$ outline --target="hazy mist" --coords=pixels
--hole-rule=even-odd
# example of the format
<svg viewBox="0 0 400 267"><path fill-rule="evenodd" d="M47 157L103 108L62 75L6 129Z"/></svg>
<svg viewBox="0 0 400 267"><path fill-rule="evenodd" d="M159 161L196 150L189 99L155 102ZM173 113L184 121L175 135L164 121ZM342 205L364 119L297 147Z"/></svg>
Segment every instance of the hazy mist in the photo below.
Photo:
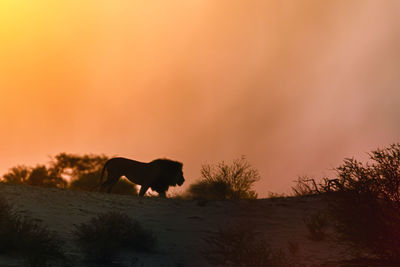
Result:
<svg viewBox="0 0 400 267"><path fill-rule="evenodd" d="M250 163L260 171L262 179L257 185L258 194L265 197L268 191L287 192L297 176L306 174L320 176L328 174L346 157L365 157L365 152L399 141L400 125L400 15L400 2L396 0L377 1L373 0L233 1L144 1L58 1L54 3L4 0L0 6L0 173L17 164L33 164L47 161L49 156L59 152L82 153L102 153L127 157L143 161L164 157L182 161L188 184L198 178L201 164L228 161L246 154Z"/></svg>

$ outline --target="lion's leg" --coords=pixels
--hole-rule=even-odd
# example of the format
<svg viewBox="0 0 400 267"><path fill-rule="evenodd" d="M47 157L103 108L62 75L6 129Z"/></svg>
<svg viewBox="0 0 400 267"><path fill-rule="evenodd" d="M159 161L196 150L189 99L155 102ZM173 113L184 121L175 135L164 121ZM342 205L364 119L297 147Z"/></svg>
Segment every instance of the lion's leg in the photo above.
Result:
<svg viewBox="0 0 400 267"><path fill-rule="evenodd" d="M111 181L110 185L108 187L107 193L111 193L111 192L117 181L113 180L114 181Z"/></svg>
<svg viewBox="0 0 400 267"><path fill-rule="evenodd" d="M110 193L114 185L118 182L119 178L119 176L118 175L114 175L110 173L109 174L106 181L102 184L101 189L101 191L105 191L103 190L107 189L107 193Z"/></svg>
<svg viewBox="0 0 400 267"><path fill-rule="evenodd" d="M107 187L108 187L109 182L107 179L106 181L102 183L100 188L100 192L104 192Z"/></svg>
<svg viewBox="0 0 400 267"><path fill-rule="evenodd" d="M159 196L159 197L164 198L166 198L166 192L164 191L160 191L162 192L158 192Z"/></svg>
<svg viewBox="0 0 400 267"><path fill-rule="evenodd" d="M149 188L149 186L142 185L139 192L139 196L142 197L143 197Z"/></svg>
<svg viewBox="0 0 400 267"><path fill-rule="evenodd" d="M120 176L116 175L111 178L113 179L110 179L110 184L109 182L108 191L106 192L110 193L111 193L111 192L113 188L117 183L120 178Z"/></svg>

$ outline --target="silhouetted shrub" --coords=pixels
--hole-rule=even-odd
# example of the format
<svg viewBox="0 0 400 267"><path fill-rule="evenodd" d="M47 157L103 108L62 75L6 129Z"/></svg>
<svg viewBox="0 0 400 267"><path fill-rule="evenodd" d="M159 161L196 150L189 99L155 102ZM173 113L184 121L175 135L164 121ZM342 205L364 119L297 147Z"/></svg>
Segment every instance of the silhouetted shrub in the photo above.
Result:
<svg viewBox="0 0 400 267"><path fill-rule="evenodd" d="M58 176L51 172L53 171L49 169L48 170L46 166L42 165L37 165L36 167L31 169L31 172L26 182L26 184L33 185L33 186L54 187L59 187L63 188L66 187L67 182L61 177Z"/></svg>
<svg viewBox="0 0 400 267"><path fill-rule="evenodd" d="M97 186L99 183L99 172L93 172L81 175L76 179L72 180L70 184L70 188L75 190L90 191L95 191Z"/></svg>
<svg viewBox="0 0 400 267"><path fill-rule="evenodd" d="M11 168L2 178L3 182L15 184L27 184L37 186L67 188L67 181L73 181L82 180L75 186L82 190L92 189L98 185L99 181L100 172L105 163L108 159L108 157L104 155L79 155L64 153L60 153L53 157L48 165L38 165L35 167L18 166ZM125 184L120 186L120 191L126 193L133 190ZM88 176L93 176L94 172L98 174L95 180Z"/></svg>
<svg viewBox="0 0 400 267"><path fill-rule="evenodd" d="M55 176L65 178L71 181L70 186L74 189L82 190L87 191L93 191L99 184L99 179L101 171L105 163L108 159L108 157L104 155L96 155L90 154L80 155L64 153L60 153L55 156L51 160L49 168Z"/></svg>
<svg viewBox="0 0 400 267"><path fill-rule="evenodd" d="M309 239L315 241L321 241L325 239L326 237L326 229L329 225L327 214L323 212L318 212L310 215L306 216L305 216L303 220L308 230L309 234Z"/></svg>
<svg viewBox="0 0 400 267"><path fill-rule="evenodd" d="M10 224L13 224L17 217L11 206L4 198L0 198L0 253L8 252L6 251L14 248L13 244L15 240L15 232L9 231L7 230Z"/></svg>
<svg viewBox="0 0 400 267"><path fill-rule="evenodd" d="M81 176L86 174L100 172L105 163L108 159L108 157L104 155L96 155L90 154L80 155L64 153L60 153L55 156L51 160L49 169L57 176L63 177L67 177L69 180L73 180L77 179Z"/></svg>
<svg viewBox="0 0 400 267"><path fill-rule="evenodd" d="M31 218L24 217L20 220L15 222L14 228L13 230L17 231L17 237L19 241L16 243L18 252L25 258L29 266L47 266L52 262L65 259L62 249L63 242L61 240L55 233L50 231L45 227L38 224Z"/></svg>
<svg viewBox="0 0 400 267"><path fill-rule="evenodd" d="M109 212L97 215L88 222L77 225L74 233L76 241L81 248L86 260L95 262L108 263L114 260L122 249L129 249L143 251L152 251L154 248L157 241L153 232L145 229L136 221L125 214L114 212Z"/></svg>
<svg viewBox="0 0 400 267"><path fill-rule="evenodd" d="M229 199L232 194L232 189L230 185L226 182L224 181L208 181L202 180L204 181L198 181L197 183L190 185L189 190L190 195L194 198L198 199L219 200Z"/></svg>
<svg viewBox="0 0 400 267"><path fill-rule="evenodd" d="M208 262L213 266L236 267L278 267L291 266L284 253L280 250L275 251L269 246L267 241L249 225L236 225L234 226L225 226L216 233L205 238L206 244L206 249L204 249L203 254Z"/></svg>
<svg viewBox="0 0 400 267"><path fill-rule="evenodd" d="M22 217L16 213L8 203L4 199L0 199L0 252L3 253L17 254L24 258L26 265L34 267L38 266L50 266L55 263L65 260L65 257L62 250L62 241L55 233L50 231L45 227L40 225L33 219L29 217Z"/></svg>
<svg viewBox="0 0 400 267"><path fill-rule="evenodd" d="M318 181L316 179L305 176L301 176L295 181L296 185L292 187L292 191L294 196L307 196L323 194L328 193L334 193L340 191L342 191L345 187L339 179L330 179L326 177L323 178Z"/></svg>
<svg viewBox="0 0 400 267"><path fill-rule="evenodd" d="M272 199L280 199L285 198L288 196L284 193L280 193L268 192L267 198Z"/></svg>
<svg viewBox="0 0 400 267"><path fill-rule="evenodd" d="M2 178L2 181L6 183L13 184L21 184L26 183L27 180L31 172L31 168L28 167L23 165L18 165L20 166L13 167L9 169L8 173L4 174Z"/></svg>
<svg viewBox="0 0 400 267"><path fill-rule="evenodd" d="M366 249L371 253L383 259L400 261L400 150L400 144L394 144L389 147L384 149L378 149L369 154L371 162L364 164L354 159L345 159L344 164L337 168L338 176L337 182L340 186L336 193L328 198L331 212L336 221L336 228L342 239L350 241L357 248Z"/></svg>
<svg viewBox="0 0 400 267"><path fill-rule="evenodd" d="M292 187L292 189L294 196L308 196L318 194L320 193L319 188L319 187L314 179L307 176L301 176L295 181L296 185Z"/></svg>
<svg viewBox="0 0 400 267"><path fill-rule="evenodd" d="M38 165L35 167L27 167L23 165L11 168L8 173L4 174L2 179L5 183L16 184L26 184L35 186L54 187L66 187L66 181L61 177L54 175L51 170L44 165Z"/></svg>
<svg viewBox="0 0 400 267"><path fill-rule="evenodd" d="M244 157L233 161L231 165L222 162L217 165L203 165L201 171L201 180L191 185L188 190L188 194L190 198L199 199L253 199L257 198L257 194L252 188L253 184L260 179L258 171L250 166Z"/></svg>

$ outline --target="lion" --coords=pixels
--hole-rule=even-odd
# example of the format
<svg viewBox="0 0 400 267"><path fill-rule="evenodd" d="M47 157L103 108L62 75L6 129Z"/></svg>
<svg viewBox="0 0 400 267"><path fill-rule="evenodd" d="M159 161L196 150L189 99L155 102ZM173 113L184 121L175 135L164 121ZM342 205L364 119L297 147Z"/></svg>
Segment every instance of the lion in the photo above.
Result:
<svg viewBox="0 0 400 267"><path fill-rule="evenodd" d="M100 185L101 183L100 192L106 189L109 194L116 183L117 183L121 176L125 176L130 181L141 186L139 196L142 198L149 188L158 193L160 197L166 198L166 192L170 186L182 185L185 181L182 170L183 164L179 162L166 159L157 159L147 163L145 163L121 157L116 157L108 160L103 167L100 178ZM102 182L106 169L108 174L106 181L103 184Z"/></svg>

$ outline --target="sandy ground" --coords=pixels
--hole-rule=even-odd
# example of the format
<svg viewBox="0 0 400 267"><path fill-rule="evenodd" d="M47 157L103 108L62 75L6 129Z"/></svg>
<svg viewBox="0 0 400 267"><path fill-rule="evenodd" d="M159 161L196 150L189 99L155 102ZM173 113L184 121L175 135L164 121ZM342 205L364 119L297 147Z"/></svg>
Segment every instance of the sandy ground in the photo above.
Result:
<svg viewBox="0 0 400 267"><path fill-rule="evenodd" d="M308 232L303 220L304 216L323 209L325 204L317 197L262 199L251 201L210 201L204 206L198 205L198 201L171 199L148 198L140 199L136 197L99 193L82 192L58 189L50 189L27 186L8 185L0 184L0 195L6 198L22 214L27 214L46 225L52 230L57 231L66 241L66 253L73 258L80 258L79 250L74 243L72 233L75 225L87 221L93 216L101 212L112 211L118 211L123 212L142 223L145 227L153 230L158 238L157 252L153 253L133 253L122 255L120 262L122 266L208 266L202 255L202 251L205 245L203 238L212 233L216 232L221 227L238 222L243 222L256 228L259 233L265 236L273 248L280 248L289 256L295 258L295 266L327 266L326 263L349 258L348 251L345 247L339 246L329 231L327 240L319 242L308 240ZM8 257L0 257L0 266L21 266L21 260ZM288 251L288 242L295 242L300 246L297 255L291 255Z"/></svg>

